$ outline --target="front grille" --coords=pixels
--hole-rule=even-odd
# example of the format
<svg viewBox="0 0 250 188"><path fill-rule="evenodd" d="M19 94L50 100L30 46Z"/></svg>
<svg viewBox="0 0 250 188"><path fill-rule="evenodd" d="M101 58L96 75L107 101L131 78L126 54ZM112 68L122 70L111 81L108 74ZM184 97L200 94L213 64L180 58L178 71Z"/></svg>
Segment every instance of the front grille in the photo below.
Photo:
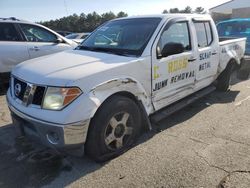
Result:
<svg viewBox="0 0 250 188"><path fill-rule="evenodd" d="M26 89L27 85L28 84L24 82L15 78L14 79L14 86L13 90L15 97L21 100L22 102Z"/></svg>
<svg viewBox="0 0 250 188"><path fill-rule="evenodd" d="M37 86L36 89L36 91L35 91L33 99L32 104L41 106L42 104L44 94L45 90L45 87L39 86Z"/></svg>
<svg viewBox="0 0 250 188"><path fill-rule="evenodd" d="M27 83L16 78L13 78L13 84L11 88L11 92L14 94L15 98L17 98L22 101L23 104L27 106L30 104L32 104L40 106L42 105L43 97L45 93L46 87L42 86L39 86L32 84Z"/></svg>

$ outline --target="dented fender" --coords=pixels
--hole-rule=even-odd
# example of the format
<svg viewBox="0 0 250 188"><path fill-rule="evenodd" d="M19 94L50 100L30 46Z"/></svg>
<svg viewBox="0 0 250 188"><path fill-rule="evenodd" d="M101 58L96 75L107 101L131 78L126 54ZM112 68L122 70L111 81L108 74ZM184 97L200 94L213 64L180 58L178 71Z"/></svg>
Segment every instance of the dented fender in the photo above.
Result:
<svg viewBox="0 0 250 188"><path fill-rule="evenodd" d="M233 60L240 66L241 60L244 56L245 48L246 38L241 38L239 39L233 39L220 42L220 58L219 62L218 73L220 73L224 71L230 61Z"/></svg>
<svg viewBox="0 0 250 188"><path fill-rule="evenodd" d="M91 89L89 93L89 98L96 104L96 108L93 112L92 116L93 118L94 114L104 101L112 95L117 93L120 92L128 92L134 95L142 104L145 109L146 113L148 114L153 111L153 107L151 101L150 94L148 94L140 83L136 80L132 78L116 78L109 80L99 84Z"/></svg>

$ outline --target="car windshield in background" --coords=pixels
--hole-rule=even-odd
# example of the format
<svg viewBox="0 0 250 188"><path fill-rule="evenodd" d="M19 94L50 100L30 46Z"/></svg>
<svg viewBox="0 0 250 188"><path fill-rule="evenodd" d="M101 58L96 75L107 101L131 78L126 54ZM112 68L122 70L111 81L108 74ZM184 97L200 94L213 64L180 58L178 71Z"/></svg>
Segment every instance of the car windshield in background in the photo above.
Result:
<svg viewBox="0 0 250 188"><path fill-rule="evenodd" d="M75 39L80 35L76 33L71 33L73 34L66 35L65 38L70 39Z"/></svg>
<svg viewBox="0 0 250 188"><path fill-rule="evenodd" d="M84 34L79 38L84 39L90 34Z"/></svg>
<svg viewBox="0 0 250 188"><path fill-rule="evenodd" d="M250 21L243 21L237 22L239 21L233 21L235 22L230 22L222 23L218 24L218 30L219 36L250 36Z"/></svg>
<svg viewBox="0 0 250 188"><path fill-rule="evenodd" d="M127 19L115 20L107 23L96 29L94 33L84 41L81 44L77 49L96 51L111 53L128 56L140 56L161 20L161 18L135 18L133 19Z"/></svg>

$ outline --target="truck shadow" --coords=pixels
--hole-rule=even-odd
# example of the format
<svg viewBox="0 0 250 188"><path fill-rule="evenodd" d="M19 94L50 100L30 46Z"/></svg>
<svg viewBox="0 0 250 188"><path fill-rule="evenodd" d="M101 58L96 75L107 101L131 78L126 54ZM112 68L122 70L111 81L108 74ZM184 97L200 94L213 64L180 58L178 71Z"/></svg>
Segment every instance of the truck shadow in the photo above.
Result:
<svg viewBox="0 0 250 188"><path fill-rule="evenodd" d="M231 82L230 84L233 85L235 85L241 82L248 80L250 78L246 79L238 79L237 75L238 73L239 72L235 71L232 73Z"/></svg>
<svg viewBox="0 0 250 188"><path fill-rule="evenodd" d="M24 137L19 137L15 139L15 127L10 124L0 128L0 187L40 187L46 185L53 187L64 187L85 176L101 168L106 163L100 164L96 163L86 157L75 157L57 152L26 140ZM225 93L219 92L214 92L172 115L158 124L153 126L153 130L145 133L140 137L136 145L142 144L150 139L158 133L176 125L189 119L209 106L214 104L223 103L230 103L234 101L239 92L240 91L229 91Z"/></svg>
<svg viewBox="0 0 250 188"><path fill-rule="evenodd" d="M98 164L85 157L80 158L66 155L58 152L54 150L46 148L33 142L27 140L23 137L19 137L15 139L15 127L11 124L10 124L0 128L0 187L9 187L13 188L18 187L41 187L49 184L58 177L61 176L59 179L60 182L56 182L54 187L63 187L88 174L102 167L102 164Z"/></svg>
<svg viewBox="0 0 250 188"><path fill-rule="evenodd" d="M190 119L198 113L199 113L204 110L208 107L215 104L221 104L230 103L234 102L237 96L240 92L241 91L232 91L230 90L226 92L221 92L215 91L208 95L200 99L186 107L178 111L154 125L152 125L152 130L144 134L141 138L138 144L140 144L148 140L153 137L160 132L161 132L179 124L186 121Z"/></svg>

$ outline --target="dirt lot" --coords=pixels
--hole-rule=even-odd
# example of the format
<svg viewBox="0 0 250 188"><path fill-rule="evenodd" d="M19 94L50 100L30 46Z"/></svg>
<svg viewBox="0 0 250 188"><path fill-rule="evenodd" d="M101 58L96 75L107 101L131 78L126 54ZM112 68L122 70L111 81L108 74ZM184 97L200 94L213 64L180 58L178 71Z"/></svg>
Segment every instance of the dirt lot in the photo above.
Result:
<svg viewBox="0 0 250 188"><path fill-rule="evenodd" d="M0 187L63 187L67 186L72 187L198 187L250 187L250 80L242 82L236 83L232 86L231 90L225 93L215 92L200 100L188 107L178 112L158 124L158 126L154 126L152 131L143 134L140 138L136 146L121 156L111 161L102 164L98 164L85 157L80 158L58 153L49 150L33 143L27 141L23 138L15 138L15 129L11 122L4 95L0 95Z"/></svg>

